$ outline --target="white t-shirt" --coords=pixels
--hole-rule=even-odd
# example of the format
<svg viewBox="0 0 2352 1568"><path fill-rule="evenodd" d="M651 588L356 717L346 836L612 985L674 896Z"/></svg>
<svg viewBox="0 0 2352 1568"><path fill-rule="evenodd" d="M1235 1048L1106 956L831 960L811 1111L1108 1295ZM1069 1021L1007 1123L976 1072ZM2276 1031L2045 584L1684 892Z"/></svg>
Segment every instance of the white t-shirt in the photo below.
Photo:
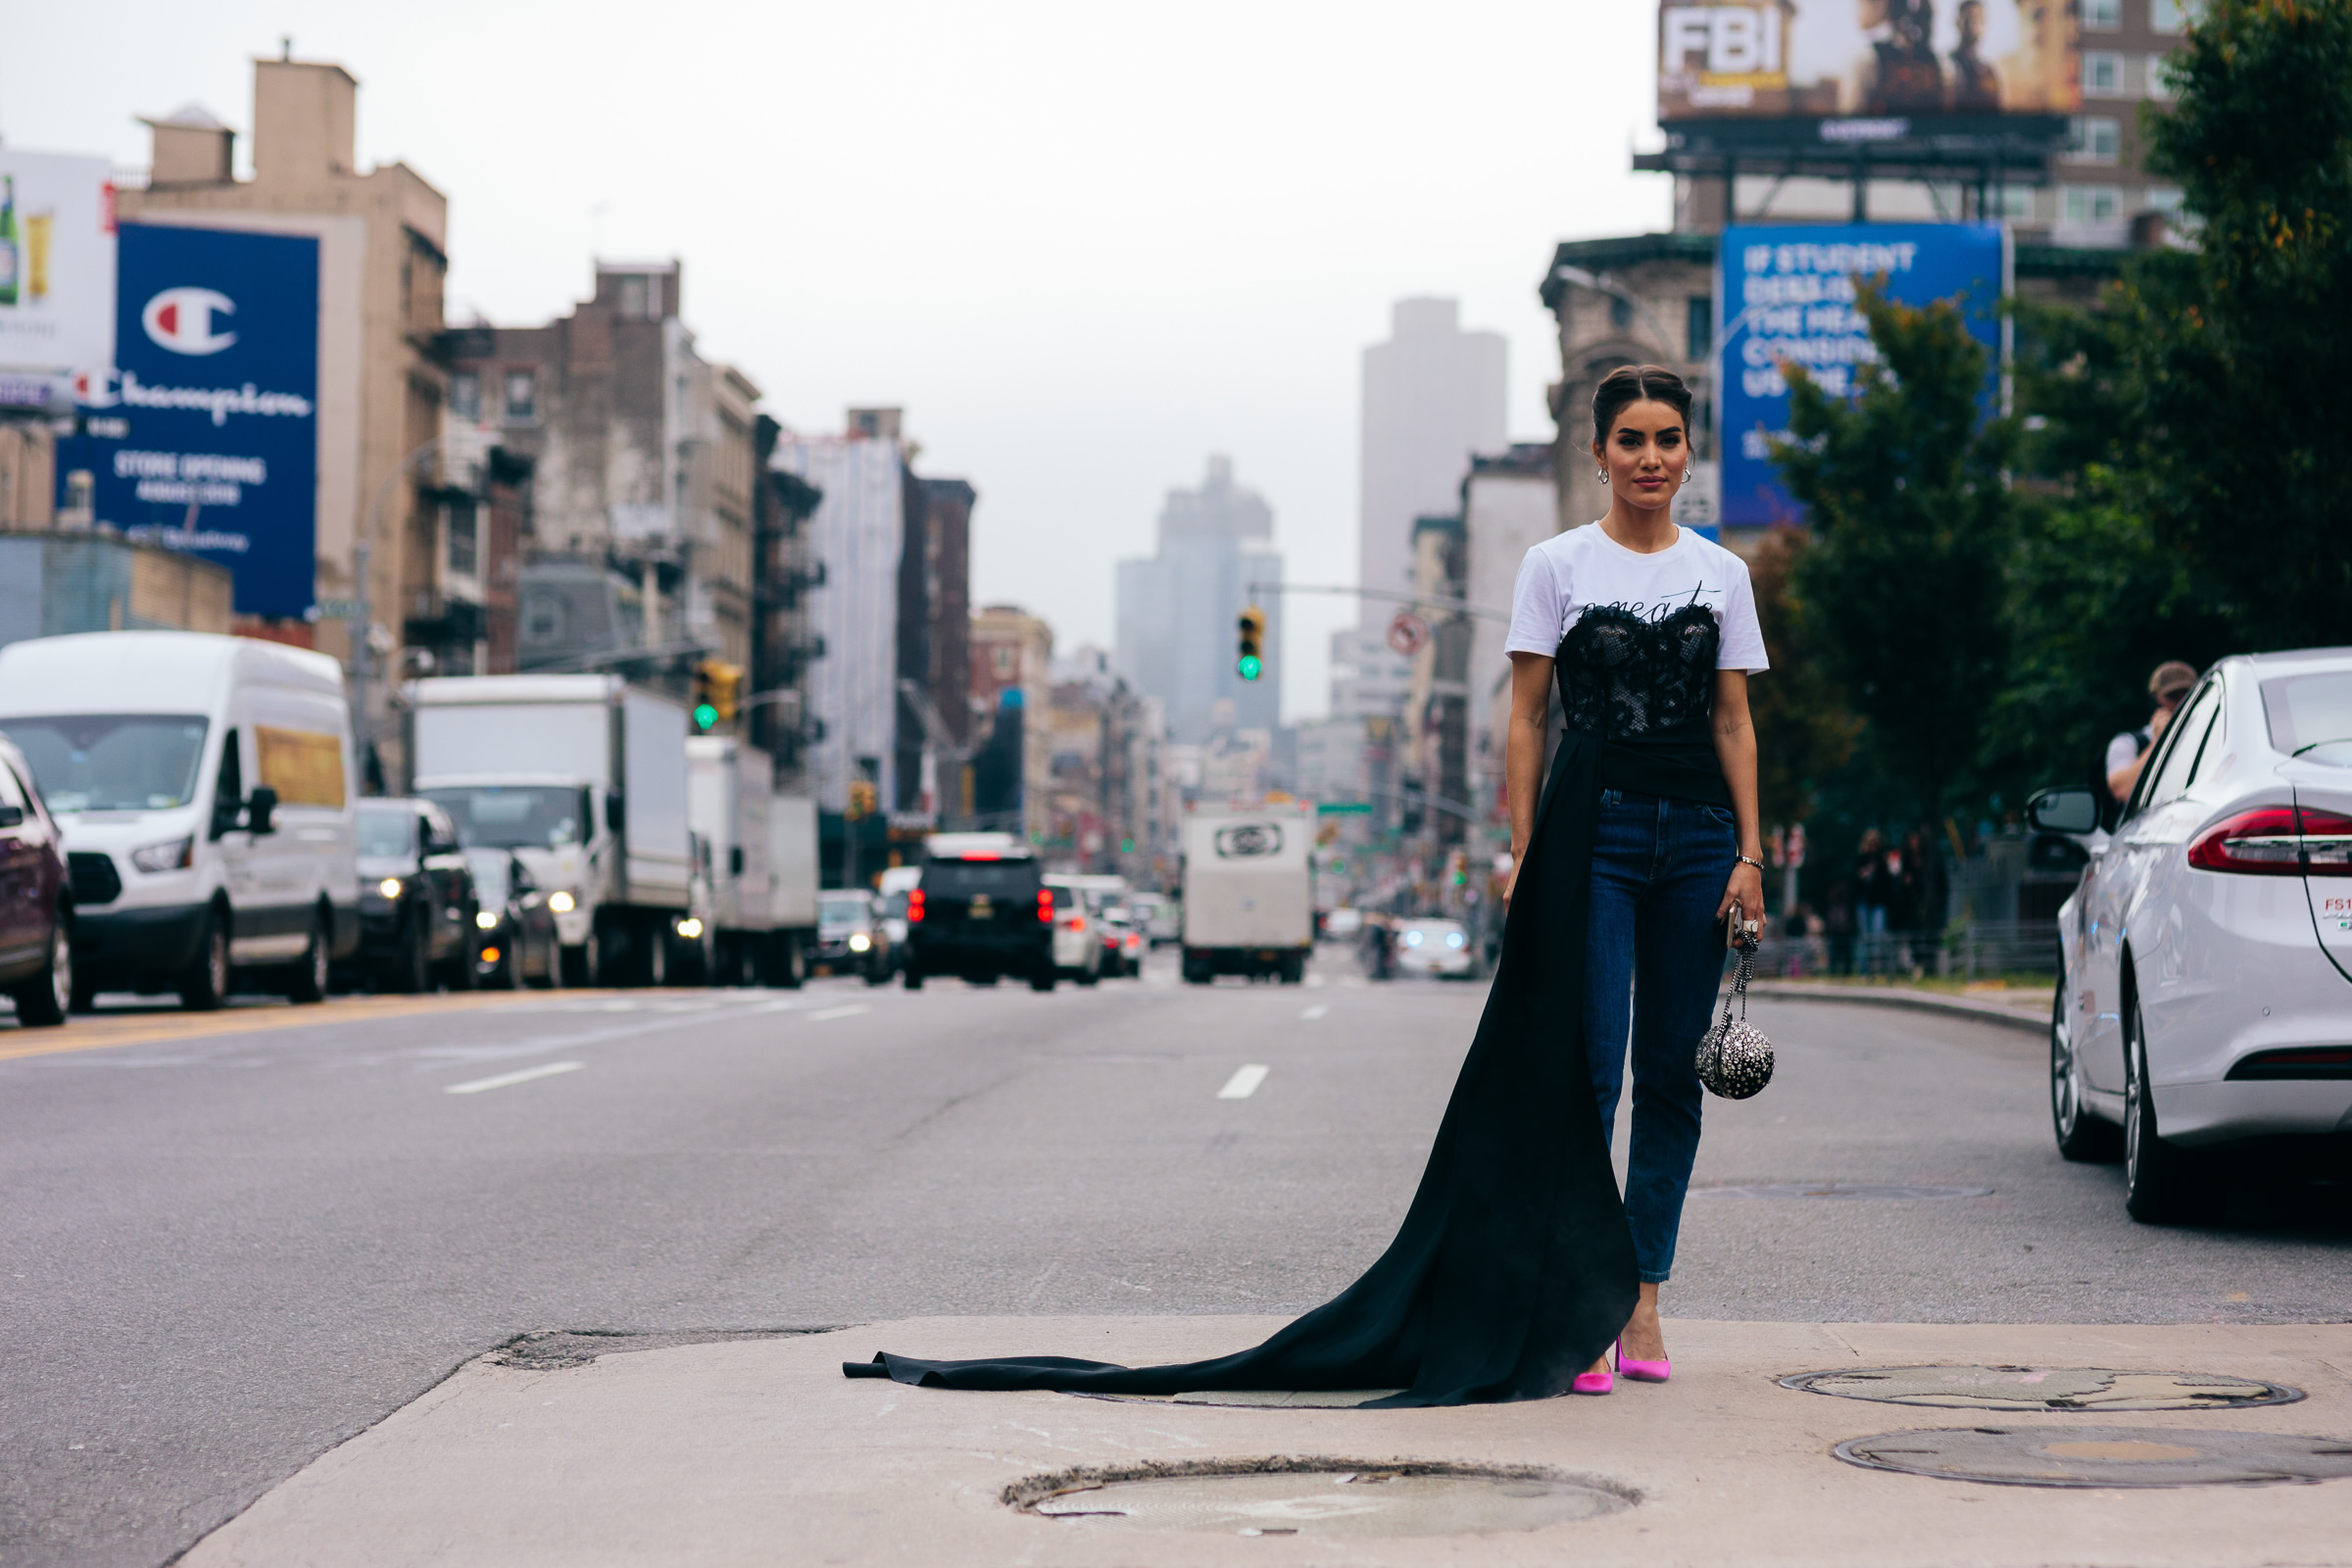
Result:
<svg viewBox="0 0 2352 1568"><path fill-rule="evenodd" d="M1682 527L1674 544L1663 551L1644 555L1614 542L1597 521L1548 538L1528 550L1518 576L1507 650L1554 657L1567 630L1594 606L1618 606L1655 621L1693 602L1712 610L1720 632L1718 667L1759 672L1769 667L1746 564L1738 555Z"/></svg>

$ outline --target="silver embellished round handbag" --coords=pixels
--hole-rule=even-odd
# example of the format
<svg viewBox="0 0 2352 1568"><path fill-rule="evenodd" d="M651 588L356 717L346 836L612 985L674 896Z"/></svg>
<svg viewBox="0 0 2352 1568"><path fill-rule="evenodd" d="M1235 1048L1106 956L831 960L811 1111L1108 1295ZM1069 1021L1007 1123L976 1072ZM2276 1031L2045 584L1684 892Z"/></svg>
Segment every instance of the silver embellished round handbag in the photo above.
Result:
<svg viewBox="0 0 2352 1568"><path fill-rule="evenodd" d="M1775 1062L1773 1047L1767 1037L1745 1019L1745 996L1757 945L1756 922L1745 922L1736 902L1727 924L1730 944L1740 955L1733 993L1726 996L1723 1017L1699 1041L1694 1063L1698 1078L1708 1091L1725 1099L1743 1100L1760 1093L1771 1081ZM1740 1017L1735 1022L1732 1014L1733 996L1738 998Z"/></svg>

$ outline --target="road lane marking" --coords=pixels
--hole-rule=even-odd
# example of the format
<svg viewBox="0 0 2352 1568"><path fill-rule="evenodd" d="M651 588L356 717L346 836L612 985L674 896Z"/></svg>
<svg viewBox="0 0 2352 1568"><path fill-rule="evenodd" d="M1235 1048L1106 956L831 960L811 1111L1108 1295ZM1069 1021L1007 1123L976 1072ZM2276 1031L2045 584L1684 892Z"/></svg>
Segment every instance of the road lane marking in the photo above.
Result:
<svg viewBox="0 0 2352 1568"><path fill-rule="evenodd" d="M866 1004L858 1004L836 1006L815 1011L808 1014L811 1022L830 1021L867 1013L871 1009Z"/></svg>
<svg viewBox="0 0 2352 1568"><path fill-rule="evenodd" d="M586 1063L571 1061L547 1064L446 1087L445 1094L466 1095L497 1089L581 1069Z"/></svg>
<svg viewBox="0 0 2352 1568"><path fill-rule="evenodd" d="M1250 1064L1239 1068L1218 1092L1217 1097L1222 1100L1245 1100L1251 1097L1269 1075L1270 1067L1260 1064Z"/></svg>
<svg viewBox="0 0 2352 1568"><path fill-rule="evenodd" d="M1312 1021L1320 1019L1328 1015L1330 1009L1328 1005L1317 1004L1305 1007L1299 1015L1302 1021Z"/></svg>

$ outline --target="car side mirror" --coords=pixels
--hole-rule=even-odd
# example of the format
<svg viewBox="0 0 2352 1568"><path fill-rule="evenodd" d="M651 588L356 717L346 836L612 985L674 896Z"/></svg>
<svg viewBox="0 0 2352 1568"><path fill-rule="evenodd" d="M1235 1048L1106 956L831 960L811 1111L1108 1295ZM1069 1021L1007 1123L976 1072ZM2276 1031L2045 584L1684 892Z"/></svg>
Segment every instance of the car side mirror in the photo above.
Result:
<svg viewBox="0 0 2352 1568"><path fill-rule="evenodd" d="M743 874L746 861L743 846L736 846L730 849L729 862L731 875L739 876Z"/></svg>
<svg viewBox="0 0 2352 1568"><path fill-rule="evenodd" d="M15 805L0 805L0 829L21 826L24 819L25 814L24 808Z"/></svg>
<svg viewBox="0 0 2352 1568"><path fill-rule="evenodd" d="M2082 835L2097 831L2101 825L2101 809L2096 796L2088 789L2050 789L2038 793L2029 801L2026 809L2027 822L2037 831L2069 835Z"/></svg>
<svg viewBox="0 0 2352 1568"><path fill-rule="evenodd" d="M267 785L257 785L250 794L247 803L247 824L252 834L261 835L274 832L273 815L278 803L278 796L274 788Z"/></svg>
<svg viewBox="0 0 2352 1568"><path fill-rule="evenodd" d="M610 831L617 834L625 832L626 816L625 798L617 793L607 796L606 804L606 823Z"/></svg>

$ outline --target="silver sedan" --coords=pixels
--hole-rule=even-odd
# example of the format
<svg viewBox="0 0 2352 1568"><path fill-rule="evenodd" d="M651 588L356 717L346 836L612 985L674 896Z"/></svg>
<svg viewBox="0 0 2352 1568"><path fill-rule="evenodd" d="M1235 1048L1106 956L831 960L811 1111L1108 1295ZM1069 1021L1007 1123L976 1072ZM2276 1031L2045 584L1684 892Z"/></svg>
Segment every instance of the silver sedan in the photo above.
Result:
<svg viewBox="0 0 2352 1568"><path fill-rule="evenodd" d="M2051 1102L2058 1148L2070 1159L2125 1158L2127 1210L2139 1221L2168 1222L2208 1210L2220 1193L2224 1151L2259 1139L2333 1167L2352 1166L2352 648L2228 658L2209 671L2169 726L2110 837L2096 837L2082 885L2060 910L2062 960L2051 1029ZM2041 830L2086 834L2098 828L2099 804L2089 791L2049 791L2034 799L2029 814Z"/></svg>

